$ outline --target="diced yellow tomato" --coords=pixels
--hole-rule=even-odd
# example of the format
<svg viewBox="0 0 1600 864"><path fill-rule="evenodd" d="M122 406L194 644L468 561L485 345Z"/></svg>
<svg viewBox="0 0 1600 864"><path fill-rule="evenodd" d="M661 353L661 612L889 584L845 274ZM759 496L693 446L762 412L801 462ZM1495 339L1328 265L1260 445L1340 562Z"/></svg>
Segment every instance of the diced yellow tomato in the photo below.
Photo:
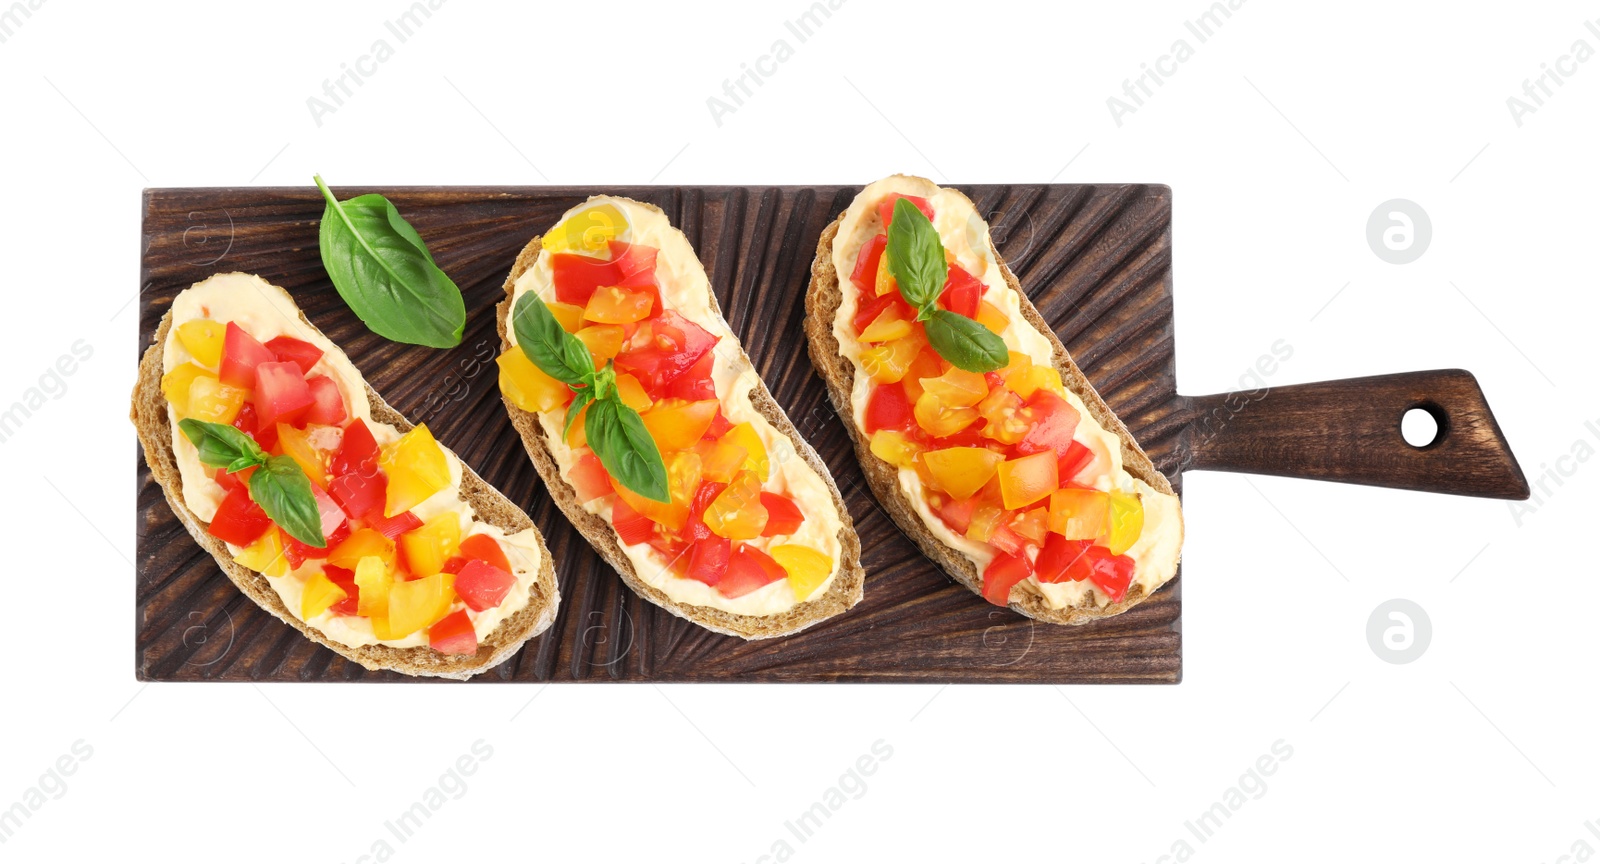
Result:
<svg viewBox="0 0 1600 864"><path fill-rule="evenodd" d="M198 378L207 378L216 379L216 375L194 363L186 362L175 367L161 378L161 389L167 401L171 403L180 418L187 417L189 409L189 396L192 382Z"/></svg>
<svg viewBox="0 0 1600 864"><path fill-rule="evenodd" d="M219 366L224 345L226 324L208 319L193 319L177 326L176 333L180 344L204 367L215 369Z"/></svg>
<svg viewBox="0 0 1600 864"><path fill-rule="evenodd" d="M602 203L574 214L542 237L540 246L553 253L572 253L599 256L606 254L609 241L618 239L629 226L621 211L614 204Z"/></svg>
<svg viewBox="0 0 1600 864"><path fill-rule="evenodd" d="M1109 494L1108 525L1105 532L1106 540L1105 545L1113 556L1121 555L1134 545L1142 532L1144 517L1144 511L1140 497L1136 494L1113 491Z"/></svg>
<svg viewBox="0 0 1600 864"><path fill-rule="evenodd" d="M923 452L920 458L927 467L938 488L957 498L969 498L986 484L1004 460L1004 455L979 447L950 447L942 449Z"/></svg>
<svg viewBox="0 0 1600 864"><path fill-rule="evenodd" d="M512 404L526 411L534 412L551 410L566 404L570 396L570 390L565 384L547 375L530 361L519 347L514 346L498 357L496 361L499 368L499 384L501 391Z"/></svg>
<svg viewBox="0 0 1600 864"><path fill-rule="evenodd" d="M638 412L644 412L651 407L652 401L635 375L627 373L619 373L616 377L616 385L619 397L624 404Z"/></svg>
<svg viewBox="0 0 1600 864"><path fill-rule="evenodd" d="M615 324L597 324L584 327L575 334L588 348L594 360L596 369L603 368L606 362L616 356L620 351L624 336L623 327Z"/></svg>
<svg viewBox="0 0 1600 864"><path fill-rule="evenodd" d="M584 307L557 301L553 301L546 304L553 316L566 332L575 334L584 327Z"/></svg>
<svg viewBox="0 0 1600 864"><path fill-rule="evenodd" d="M1046 538L1048 517L1048 507L1042 506L1014 514L1008 524L1011 530L1023 537L1036 543L1043 544Z"/></svg>
<svg viewBox="0 0 1600 864"><path fill-rule="evenodd" d="M1057 456L1053 449L1001 462L998 471L1003 506L1008 510L1020 509L1047 497L1058 488Z"/></svg>
<svg viewBox="0 0 1600 864"><path fill-rule="evenodd" d="M770 466L767 450L759 434L750 422L744 422L735 425L718 440L723 443L727 443L745 450L746 456L742 468L752 471L762 483L769 478Z"/></svg>
<svg viewBox="0 0 1600 864"><path fill-rule="evenodd" d="M874 345L861 351L860 362L863 371L877 383L891 383L901 381L913 365L922 349L929 344L922 330L914 327L912 333L906 337Z"/></svg>
<svg viewBox="0 0 1600 864"><path fill-rule="evenodd" d="M693 447L703 436L715 418L719 405L717 400L690 401L676 398L668 398L662 400L641 415L644 425L662 452Z"/></svg>
<svg viewBox="0 0 1600 864"><path fill-rule="evenodd" d="M592 402L582 407L566 432L566 443L573 449L587 448L586 423L586 416Z"/></svg>
<svg viewBox="0 0 1600 864"><path fill-rule="evenodd" d="M703 474L703 464L699 453L693 449L672 451L664 460L667 470L669 500L671 504L686 507L691 506L695 495L702 482Z"/></svg>
<svg viewBox="0 0 1600 864"><path fill-rule="evenodd" d="M386 536L373 528L362 528L353 532L343 541L331 550L326 563L345 569L354 570L364 558L376 558L385 569L393 569L396 562L396 545Z"/></svg>
<svg viewBox="0 0 1600 864"><path fill-rule="evenodd" d="M924 391L913 406L913 414L919 426L929 434L935 437L946 437L957 433L978 419L979 415L975 409L968 407L952 407L945 405L932 391Z"/></svg>
<svg viewBox="0 0 1600 864"><path fill-rule="evenodd" d="M787 580L797 599L803 602L812 596L833 571L833 562L828 556L812 548L796 544L779 544L771 547L767 552L787 572Z"/></svg>
<svg viewBox="0 0 1600 864"><path fill-rule="evenodd" d="M411 509L450 485L450 472L444 452L424 423L419 424L395 442L382 448L379 465L388 478L386 493L385 518Z"/></svg>
<svg viewBox="0 0 1600 864"><path fill-rule="evenodd" d="M976 320L997 335L1003 334L1009 324L1009 320L1003 311L986 300L980 303Z"/></svg>
<svg viewBox="0 0 1600 864"><path fill-rule="evenodd" d="M1031 396L1033 392L1039 389L1045 389L1065 399L1066 391L1058 370L1050 366L1036 365L1029 369L1018 392L1025 398Z"/></svg>
<svg viewBox="0 0 1600 864"><path fill-rule="evenodd" d="M880 256L878 267L874 279L874 291L876 296L882 296L898 290L897 282L890 272L888 264L890 256L886 253Z"/></svg>
<svg viewBox="0 0 1600 864"><path fill-rule="evenodd" d="M732 482L707 505L703 517L707 526L713 533L731 540L747 540L760 536L766 525L768 514L760 499L761 482L753 471L742 471Z"/></svg>
<svg viewBox="0 0 1600 864"><path fill-rule="evenodd" d="M274 577L285 576L292 570L284 552L284 546L279 529L274 526L266 531L250 545L242 549L234 557L235 562L252 570Z"/></svg>
<svg viewBox="0 0 1600 864"><path fill-rule="evenodd" d="M988 542L995 528L999 526L1005 514L1003 510L997 506L991 505L984 505L979 507L974 511L966 533L966 537L977 542Z"/></svg>
<svg viewBox="0 0 1600 864"><path fill-rule="evenodd" d="M907 396L908 401L914 404L924 391L920 379L938 377L951 367L930 346L920 351L907 370L901 382Z"/></svg>
<svg viewBox="0 0 1600 864"><path fill-rule="evenodd" d="M1068 540L1095 540L1103 534L1108 517L1109 497L1107 493L1091 489L1068 488L1051 493L1048 530L1064 535Z"/></svg>
<svg viewBox="0 0 1600 864"><path fill-rule="evenodd" d="M873 432L870 441L870 449L873 454L898 468L914 468L917 454L923 452L924 448L900 431L884 429Z"/></svg>
<svg viewBox="0 0 1600 864"><path fill-rule="evenodd" d="M456 597L453 587L455 574L440 572L418 579L395 583L388 589L387 626L391 639L403 638L440 620L448 613Z"/></svg>
<svg viewBox="0 0 1600 864"><path fill-rule="evenodd" d="M276 427L279 445L285 454L298 464L312 482L326 489L329 481L326 454L313 446L309 429L300 429L286 423L277 423Z"/></svg>
<svg viewBox="0 0 1600 864"><path fill-rule="evenodd" d="M399 536L398 543L408 570L415 575L430 575L443 571L445 562L456 553L461 541L460 519L455 512L445 512L432 517L421 526Z"/></svg>
<svg viewBox="0 0 1600 864"><path fill-rule="evenodd" d="M651 292L612 286L597 288L591 296L584 311L584 320L604 324L622 324L635 322L649 317L655 299Z"/></svg>
<svg viewBox="0 0 1600 864"><path fill-rule="evenodd" d="M892 306L885 309L863 330L858 338L860 342L869 343L890 341L908 336L912 331L912 322L901 316L897 309Z"/></svg>
<svg viewBox="0 0 1600 864"><path fill-rule="evenodd" d="M976 405L988 395L988 387L983 374L971 372L953 366L938 377L920 379L924 394L933 394L945 407L964 408Z"/></svg>
<svg viewBox="0 0 1600 864"><path fill-rule="evenodd" d="M190 384L188 403L188 416L199 420L227 425L231 425L243 406L248 391L243 389L224 384L214 377L196 377Z"/></svg>
<svg viewBox="0 0 1600 864"><path fill-rule="evenodd" d="M1019 443L1026 434L1032 421L1023 412L1023 403L1021 397L1005 388L996 388L987 395L977 407L980 415L987 421L980 432L984 437L1007 445Z"/></svg>
<svg viewBox="0 0 1600 864"><path fill-rule="evenodd" d="M375 556L366 556L359 559L354 568L354 582L358 589L357 614L366 617L387 616L389 607L389 593L394 583L392 571L382 558Z"/></svg>
<svg viewBox="0 0 1600 864"><path fill-rule="evenodd" d="M1007 365L996 371L1005 382L1008 387L1014 390L1021 379L1033 365L1028 355L1015 351L1008 351L1008 361Z"/></svg>
<svg viewBox="0 0 1600 864"><path fill-rule="evenodd" d="M708 481L725 483L731 481L738 471L744 466L747 454L745 449L724 439L717 441L704 440L696 444L695 449L701 459L703 478Z"/></svg>
<svg viewBox="0 0 1600 864"><path fill-rule="evenodd" d="M682 530L686 524L690 514L690 507L686 504L670 501L660 502L644 498L612 478L612 487L620 498L628 504L634 511L675 532Z"/></svg>
<svg viewBox="0 0 1600 864"><path fill-rule="evenodd" d="M347 598L347 592L329 579L323 571L319 570L308 577L302 591L300 615L303 620L309 620L327 611L333 605Z"/></svg>

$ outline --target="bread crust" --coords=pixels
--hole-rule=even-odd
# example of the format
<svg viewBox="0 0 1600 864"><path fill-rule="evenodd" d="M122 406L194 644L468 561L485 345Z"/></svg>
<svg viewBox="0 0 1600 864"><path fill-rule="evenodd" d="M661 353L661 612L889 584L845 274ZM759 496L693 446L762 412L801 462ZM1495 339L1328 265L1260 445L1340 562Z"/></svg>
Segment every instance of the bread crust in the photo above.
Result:
<svg viewBox="0 0 1600 864"><path fill-rule="evenodd" d="M561 476L538 415L503 401L534 465L557 504L570 521L634 592L667 611L715 632L753 640L793 634L851 608L862 599L865 573L859 562L860 544L850 515L826 465L800 435L757 375L752 375L751 399L754 406L773 426L792 441L797 453L825 482L842 523L838 535L841 565L827 591L776 616L739 615L708 607L679 603L640 578L607 519L586 510L572 487ZM505 298L497 308L502 351L512 347L505 337L517 279L535 264L541 251L541 236L535 236L520 252L504 284ZM720 316L722 312L713 293L710 299L711 309ZM739 345L740 358L749 366L750 362ZM661 212L658 208L639 202L633 203Z"/></svg>
<svg viewBox="0 0 1600 864"><path fill-rule="evenodd" d="M390 670L409 675L464 680L491 669L509 658L529 639L545 631L554 621L560 600L551 556L542 535L534 528L541 555L540 566L525 607L503 621L480 643L476 655L444 655L426 646L399 648L377 644L353 648L331 639L290 613L265 576L234 562L225 542L208 533L206 526L183 502L181 475L176 462L166 400L160 389L164 347L171 325L171 310L163 318L141 361L130 414L153 478L159 483L172 510L200 546L210 552L229 579L257 605L311 639L370 670ZM474 507L478 519L513 533L534 526L529 516L480 477L462 461L461 496ZM413 425L368 385L364 385L373 419L407 432ZM315 330L302 311L300 320Z"/></svg>
<svg viewBox="0 0 1600 864"><path fill-rule="evenodd" d="M960 583L982 597L982 576L975 564L961 552L943 543L929 530L898 483L898 469L871 452L869 439L856 426L851 400L855 368L842 353L832 327L843 296L838 272L833 263L833 244L844 219L843 212L821 233L806 296L805 328L810 356L852 441L869 486L891 517L928 557ZM1022 317L1051 342L1054 365L1066 387L1077 394L1097 423L1120 438L1124 468L1159 492L1173 494L1170 482L1157 468L1068 355L1067 350L1022 289L1018 280L1001 258L990 239L989 250L1009 287L1019 295ZM1009 607L1022 615L1050 623L1076 625L1120 614L1146 599L1151 594L1142 584L1134 584L1122 601L1102 607L1051 608L1040 595L1022 592L1022 599L1010 602Z"/></svg>

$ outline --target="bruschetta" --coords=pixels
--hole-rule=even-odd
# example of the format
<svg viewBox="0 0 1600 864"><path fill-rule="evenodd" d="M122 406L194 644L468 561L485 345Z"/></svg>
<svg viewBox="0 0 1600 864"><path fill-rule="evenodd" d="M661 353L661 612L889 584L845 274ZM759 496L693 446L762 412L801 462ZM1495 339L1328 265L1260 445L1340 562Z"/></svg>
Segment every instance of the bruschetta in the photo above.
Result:
<svg viewBox="0 0 1600 864"><path fill-rule="evenodd" d="M523 248L504 284L505 298L499 307L500 384L507 410L556 504L633 591L664 609L719 633L756 640L793 633L849 609L862 598L863 577L854 525L828 470L771 397L719 309L707 275L686 237L653 205L601 195L574 207L553 227Z"/></svg>
<svg viewBox="0 0 1600 864"><path fill-rule="evenodd" d="M993 603L1045 622L1076 624L1123 612L1151 595L1176 575L1182 538L1181 510L1171 486L1086 379L1000 258L981 216L966 196L921 178L896 175L866 186L820 237L807 294L805 326L811 357L854 441L869 486L902 529L955 580Z"/></svg>
<svg viewBox="0 0 1600 864"><path fill-rule="evenodd" d="M288 293L257 276L227 272L194 285L177 295L142 358L131 412L150 470L178 518L241 591L268 612L322 645L372 670L463 680L497 665L554 622L559 596L550 555L529 517L434 439L425 425L413 426L368 386L347 356L304 317Z"/></svg>

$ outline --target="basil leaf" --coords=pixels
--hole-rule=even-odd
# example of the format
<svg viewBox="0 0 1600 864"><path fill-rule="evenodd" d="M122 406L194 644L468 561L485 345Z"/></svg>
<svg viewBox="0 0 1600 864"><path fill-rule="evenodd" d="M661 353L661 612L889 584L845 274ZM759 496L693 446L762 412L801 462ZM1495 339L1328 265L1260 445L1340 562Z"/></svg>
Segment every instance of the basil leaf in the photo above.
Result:
<svg viewBox="0 0 1600 864"><path fill-rule="evenodd" d="M892 219L887 231L888 269L897 281L900 292L907 302L920 309L933 303L941 293L948 276L948 268L942 243L931 221L909 200L901 198L896 200Z"/></svg>
<svg viewBox="0 0 1600 864"><path fill-rule="evenodd" d="M573 400L566 415L563 430L563 439L568 436L574 423L580 415L584 407L594 400L594 387L585 387L575 391Z"/></svg>
<svg viewBox="0 0 1600 864"><path fill-rule="evenodd" d="M930 344L940 356L959 368L970 372L983 373L1004 367L1009 361L1008 349L1002 339L974 319L943 309L933 309L925 321L925 331Z"/></svg>
<svg viewBox="0 0 1600 864"><path fill-rule="evenodd" d="M638 413L614 398L593 401L586 415L585 430L588 442L609 474L625 487L650 500L664 502L669 500L666 469L661 455Z"/></svg>
<svg viewBox="0 0 1600 864"><path fill-rule="evenodd" d="M291 536L305 544L318 548L326 548L326 541L322 531L320 510L311 490L310 481L297 463L291 457L279 455L267 458L264 463L251 477L249 483L250 495L272 521Z"/></svg>
<svg viewBox="0 0 1600 864"><path fill-rule="evenodd" d="M179 429L197 448L200 461L211 468L224 468L230 473L264 463L267 459L266 453L245 433L233 426L186 418L179 421Z"/></svg>
<svg viewBox="0 0 1600 864"><path fill-rule="evenodd" d="M519 348L532 363L547 375L574 388L593 381L595 373L593 358L586 345L560 325L544 302L535 293L529 292L519 298L513 309L512 324Z"/></svg>
<svg viewBox="0 0 1600 864"><path fill-rule="evenodd" d="M438 268L421 237L390 202L381 195L367 194L340 203L318 175L314 178L327 203L320 225L319 240L322 262L339 294L370 330L392 341L444 348L460 345L465 323L465 306L460 290L451 279Z"/></svg>

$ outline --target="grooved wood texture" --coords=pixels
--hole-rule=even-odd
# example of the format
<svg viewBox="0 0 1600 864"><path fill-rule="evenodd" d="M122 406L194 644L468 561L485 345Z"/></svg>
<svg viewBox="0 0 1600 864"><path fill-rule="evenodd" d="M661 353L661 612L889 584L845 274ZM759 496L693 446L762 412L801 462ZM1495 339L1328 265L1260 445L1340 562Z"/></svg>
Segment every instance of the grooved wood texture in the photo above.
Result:
<svg viewBox="0 0 1600 864"><path fill-rule="evenodd" d="M1041 624L987 604L943 575L903 537L867 490L843 428L807 358L801 328L804 290L817 237L860 187L446 188L337 189L341 199L373 190L387 195L425 238L437 261L464 291L469 316L462 345L446 351L389 343L366 330L335 293L320 263L316 235L323 204L315 189L151 189L145 195L140 307L141 351L178 291L216 272L254 272L290 291L312 321L345 350L375 388L414 422L426 422L436 436L535 518L554 556L563 598L557 623L508 662L475 681L804 681L1177 682L1181 676L1178 581L1123 616L1078 628ZM551 504L501 406L496 383L494 302L517 250L574 204L603 191L657 204L686 232L708 270L719 301L775 397L831 468L859 529L867 575L865 598L854 610L795 636L753 643L713 634L633 596ZM1193 410L1175 394L1171 289L1170 191L1164 186L1120 185L958 186L990 221L998 249L1085 372L1176 487L1178 456ZM174 517L138 457L136 665L142 680L410 681L394 673L371 673L308 641L243 598Z"/></svg>

